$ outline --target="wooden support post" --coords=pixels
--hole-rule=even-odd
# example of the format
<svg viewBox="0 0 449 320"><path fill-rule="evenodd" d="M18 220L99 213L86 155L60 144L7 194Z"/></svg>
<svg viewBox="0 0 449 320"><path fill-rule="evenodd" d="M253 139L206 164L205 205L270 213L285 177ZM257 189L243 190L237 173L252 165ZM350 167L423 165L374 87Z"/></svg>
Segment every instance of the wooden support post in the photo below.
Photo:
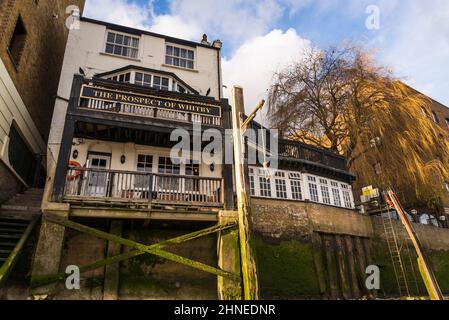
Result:
<svg viewBox="0 0 449 320"><path fill-rule="evenodd" d="M40 278L60 272L59 271L61 258L62 256L63 247L65 232L65 227L59 224L53 222L48 219L50 215L57 216L61 219L67 219L69 212L69 205L63 204L58 204L61 208L58 210L46 211L43 213L41 226L32 269L31 284L32 289L30 293L34 296L47 296L54 293L56 289L56 284L50 284L43 286L38 286L34 285Z"/></svg>
<svg viewBox="0 0 449 320"><path fill-rule="evenodd" d="M239 87L234 87L232 92L233 102L232 114L234 153L235 179L237 198L240 250L241 264L244 298L246 300L255 300L259 299L259 290L256 266L250 245L249 219L250 215L250 200L249 195L246 191L244 156L241 127L242 123L242 116L244 112L244 108L243 89Z"/></svg>
<svg viewBox="0 0 449 320"><path fill-rule="evenodd" d="M63 195L66 177L70 156L75 128L75 121L72 117L71 114L78 105L83 81L83 77L80 75L75 75L73 80L70 98L69 100L66 118L65 122L59 151L58 160L56 167L53 185L53 189L52 200L56 202L61 202Z"/></svg>
<svg viewBox="0 0 449 320"><path fill-rule="evenodd" d="M226 152L230 152L228 150L232 149L232 145L226 145L226 135L223 140L223 157L222 174L223 178L224 200L224 210L234 210L235 206L234 200L233 179L233 165L229 163L226 163ZM222 113L222 126L226 133L226 129L232 129L231 107L230 107L227 99L222 99L222 105L221 103Z"/></svg>
<svg viewBox="0 0 449 320"><path fill-rule="evenodd" d="M108 265L105 268L104 284L103 295L103 300L117 300L118 296L119 282L119 273L120 263ZM108 242L107 253L108 257L114 256L120 254L122 246L120 244L113 242ZM122 226L123 222L118 220L112 220L110 226L110 233L118 236L122 236Z"/></svg>
<svg viewBox="0 0 449 320"><path fill-rule="evenodd" d="M336 254L337 260L338 271L341 289L344 299L349 300L353 298L350 285L350 279L349 275L346 261L347 261L343 242L341 236L335 235Z"/></svg>
<svg viewBox="0 0 449 320"><path fill-rule="evenodd" d="M218 259L218 265L222 270L226 270L235 274L240 275L240 255L239 246L238 229L230 229L220 231L218 237L217 249ZM218 276L217 279L218 299L223 300L242 300L242 290L241 283L237 282ZM219 214L219 220L220 224L236 223L238 219L238 213L235 211L221 211Z"/></svg>
<svg viewBox="0 0 449 320"><path fill-rule="evenodd" d="M328 299L329 297L327 293L326 276L323 258L323 247L320 234L316 232L312 232L311 239L312 242L313 256L315 268L319 285L320 293L323 299Z"/></svg>
<svg viewBox="0 0 449 320"><path fill-rule="evenodd" d="M325 252L326 265L328 274L328 281L329 293L332 300L336 300L340 298L340 294L338 282L337 265L335 251L334 240L332 235L323 235L324 250Z"/></svg>
<svg viewBox="0 0 449 320"><path fill-rule="evenodd" d="M357 270L355 260L355 253L354 249L353 240L351 236L344 236L344 242L346 254L348 262L348 266L349 270L351 287L352 289L352 293L354 298L357 299L361 298L360 282L359 282L357 274Z"/></svg>

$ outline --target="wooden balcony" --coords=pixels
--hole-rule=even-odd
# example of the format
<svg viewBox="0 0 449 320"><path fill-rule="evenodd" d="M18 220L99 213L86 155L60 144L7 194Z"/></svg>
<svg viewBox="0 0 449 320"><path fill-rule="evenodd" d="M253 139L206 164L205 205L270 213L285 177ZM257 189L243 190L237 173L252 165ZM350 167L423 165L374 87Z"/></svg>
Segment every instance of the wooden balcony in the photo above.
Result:
<svg viewBox="0 0 449 320"><path fill-rule="evenodd" d="M101 79L82 79L82 84L80 90L79 103L76 105L75 110L69 110L73 113L83 113L86 115L85 111L93 112L98 116L109 114L138 118L144 121L160 121L175 122L181 124L191 124L195 123L210 127L221 127L222 123L221 102L211 98L189 94L184 94L149 88L145 88L137 85L122 83Z"/></svg>
<svg viewBox="0 0 449 320"><path fill-rule="evenodd" d="M68 167L64 190L63 201L103 204L121 204L138 205L143 207L158 204L185 205L189 206L196 205L204 207L223 207L223 191L221 178L209 178L193 176L187 176L111 170Z"/></svg>
<svg viewBox="0 0 449 320"><path fill-rule="evenodd" d="M302 143L296 141L286 140L280 140L279 143L279 157L288 159L301 160L307 161L313 163L320 164L330 168L343 171L347 171L347 166L345 157L339 155L323 149L318 148Z"/></svg>

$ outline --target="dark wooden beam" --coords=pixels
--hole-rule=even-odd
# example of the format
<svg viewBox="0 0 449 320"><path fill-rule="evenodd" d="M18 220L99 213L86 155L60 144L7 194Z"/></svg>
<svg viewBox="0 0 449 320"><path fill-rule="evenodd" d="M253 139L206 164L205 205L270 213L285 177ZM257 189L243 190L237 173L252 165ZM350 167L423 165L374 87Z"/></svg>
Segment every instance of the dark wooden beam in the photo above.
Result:
<svg viewBox="0 0 449 320"><path fill-rule="evenodd" d="M56 169L54 179L52 200L60 203L62 200L64 190L67 171L68 167L75 129L75 120L71 119L69 115L67 115L63 131ZM80 75L75 75L73 80L71 92L67 110L68 112L75 110L79 101L80 94L83 81L83 77Z"/></svg>

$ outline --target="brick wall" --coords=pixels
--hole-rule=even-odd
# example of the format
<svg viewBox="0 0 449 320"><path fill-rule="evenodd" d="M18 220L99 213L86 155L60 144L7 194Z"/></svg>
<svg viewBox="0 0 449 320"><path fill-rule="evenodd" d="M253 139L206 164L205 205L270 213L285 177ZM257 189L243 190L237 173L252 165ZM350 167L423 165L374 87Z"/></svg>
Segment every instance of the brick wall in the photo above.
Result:
<svg viewBox="0 0 449 320"><path fill-rule="evenodd" d="M0 57L4 63L29 112L34 120L41 135L46 142L48 136L53 110L54 100L57 90L67 37L69 31L65 26L66 15L65 10L68 5L73 4L78 5L82 11L85 0L50 0L42 1L18 0L1 0L0 5ZM11 59L7 49L19 15L22 19L27 33L24 49L19 64L16 66Z"/></svg>

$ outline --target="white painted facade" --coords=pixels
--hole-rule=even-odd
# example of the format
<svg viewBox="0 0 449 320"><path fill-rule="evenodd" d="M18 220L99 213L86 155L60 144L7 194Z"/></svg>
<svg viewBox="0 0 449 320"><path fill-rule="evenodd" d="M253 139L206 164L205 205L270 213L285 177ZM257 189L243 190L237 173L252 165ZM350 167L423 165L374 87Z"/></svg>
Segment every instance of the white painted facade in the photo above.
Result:
<svg viewBox="0 0 449 320"><path fill-rule="evenodd" d="M140 36L132 34L139 31L133 29L133 33L118 31L113 27L100 22L96 23L90 20L81 20L79 29L72 29L69 34L60 80L51 127L48 145L48 166L50 174L57 160L68 102L74 74L78 74L81 67L88 77L122 68L131 65L173 73L203 96L209 91L209 96L219 99L221 98L221 91L220 50L213 47L206 47L198 44L194 46L175 43L170 39L142 32ZM140 41L136 58L124 57L106 53L106 47L108 31L133 37L138 37ZM165 64L166 52L166 45L173 45L177 47L194 51L194 65L193 69L182 68Z"/></svg>
<svg viewBox="0 0 449 320"><path fill-rule="evenodd" d="M0 58L0 159L16 176L20 181L24 182L12 167L9 161L9 135L11 127L14 124L32 152L38 154L45 154L46 146L36 126L23 101L10 76L2 60Z"/></svg>

